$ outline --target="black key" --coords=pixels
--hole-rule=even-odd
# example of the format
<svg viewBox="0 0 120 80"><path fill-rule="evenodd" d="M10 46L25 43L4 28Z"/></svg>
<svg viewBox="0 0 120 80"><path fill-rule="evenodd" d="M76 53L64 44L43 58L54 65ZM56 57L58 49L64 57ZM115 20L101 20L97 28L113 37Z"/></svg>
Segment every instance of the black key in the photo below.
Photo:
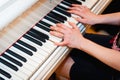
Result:
<svg viewBox="0 0 120 80"><path fill-rule="evenodd" d="M29 44L27 44L27 43L20 40L17 41L17 42L22 45L26 47L35 52L38 50L33 46Z"/></svg>
<svg viewBox="0 0 120 80"><path fill-rule="evenodd" d="M44 39L40 36L31 31L27 32L27 34L31 36L41 42L42 40L42 42L46 42L45 39Z"/></svg>
<svg viewBox="0 0 120 80"><path fill-rule="evenodd" d="M63 0L61 3L69 7L72 7L71 3L69 3Z"/></svg>
<svg viewBox="0 0 120 80"><path fill-rule="evenodd" d="M48 40L49 38L49 36L43 33L32 28L30 31L33 32L38 36Z"/></svg>
<svg viewBox="0 0 120 80"><path fill-rule="evenodd" d="M50 29L46 27L44 27L46 26L38 23L35 25L35 26L40 28L48 32L50 31Z"/></svg>
<svg viewBox="0 0 120 80"><path fill-rule="evenodd" d="M71 17L71 14L63 10L59 7L56 7L53 9L69 17Z"/></svg>
<svg viewBox="0 0 120 80"><path fill-rule="evenodd" d="M0 68L0 73L10 79L12 76L8 73L5 71L1 69ZM0 78L0 80L1 80L1 79Z"/></svg>
<svg viewBox="0 0 120 80"><path fill-rule="evenodd" d="M59 5L56 5L65 11L68 11L69 9L63 6Z"/></svg>
<svg viewBox="0 0 120 80"><path fill-rule="evenodd" d="M38 35L39 35L48 40L49 38L49 36L41 32L34 29L31 29L31 31L37 34Z"/></svg>
<svg viewBox="0 0 120 80"><path fill-rule="evenodd" d="M17 44L12 45L17 48L27 54L31 56L33 55L33 53L27 49L26 49L23 47Z"/></svg>
<svg viewBox="0 0 120 80"><path fill-rule="evenodd" d="M87 0L81 0L85 2Z"/></svg>
<svg viewBox="0 0 120 80"><path fill-rule="evenodd" d="M63 0L67 3L68 1L68 3L73 4L81 4L79 5L83 4L79 1L75 0Z"/></svg>
<svg viewBox="0 0 120 80"><path fill-rule="evenodd" d="M49 26L53 26L43 21L40 21L38 22L44 25L49 28L51 27Z"/></svg>
<svg viewBox="0 0 120 80"><path fill-rule="evenodd" d="M46 19L50 21L51 22L56 23L54 24L59 23L60 23L60 22L53 19L48 16L45 16L44 19Z"/></svg>
<svg viewBox="0 0 120 80"><path fill-rule="evenodd" d="M2 56L12 62L21 67L22 65L23 67L22 63L12 58L4 53Z"/></svg>
<svg viewBox="0 0 120 80"><path fill-rule="evenodd" d="M59 14L52 11L47 15L49 16L55 19L56 19L61 22L64 23L65 20L66 22L67 18L64 16Z"/></svg>
<svg viewBox="0 0 120 80"><path fill-rule="evenodd" d="M6 80L4 78L0 77L0 80Z"/></svg>
<svg viewBox="0 0 120 80"><path fill-rule="evenodd" d="M42 46L42 43L35 39L27 35L24 35L23 37L31 41L40 46Z"/></svg>
<svg viewBox="0 0 120 80"><path fill-rule="evenodd" d="M23 57L16 53L8 49L6 52L11 55L24 62L27 62L27 60Z"/></svg>
<svg viewBox="0 0 120 80"><path fill-rule="evenodd" d="M65 20L62 19L60 20L57 19L57 17L56 15L54 19L52 16L47 15L47 17L53 20L52 22L57 24L58 23L64 23Z"/></svg>
<svg viewBox="0 0 120 80"><path fill-rule="evenodd" d="M0 62L7 66L8 67L16 71L18 71L18 68L12 64L8 62L1 58L0 57Z"/></svg>

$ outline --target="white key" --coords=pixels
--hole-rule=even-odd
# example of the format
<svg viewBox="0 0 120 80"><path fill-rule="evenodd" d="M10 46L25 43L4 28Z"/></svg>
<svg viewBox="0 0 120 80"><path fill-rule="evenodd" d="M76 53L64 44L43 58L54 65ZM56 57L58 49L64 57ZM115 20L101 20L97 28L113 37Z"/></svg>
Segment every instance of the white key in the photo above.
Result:
<svg viewBox="0 0 120 80"><path fill-rule="evenodd" d="M28 60L30 64L34 66L38 64L39 62L40 61L36 61L36 59L31 56L30 56L25 53L24 53L18 49L12 46L10 49L11 51L16 52L18 52L16 53L22 56L27 59L27 62Z"/></svg>
<svg viewBox="0 0 120 80"><path fill-rule="evenodd" d="M32 57L35 58L36 58L37 61L40 61L41 60L39 56L42 56L40 55L36 52L34 52L28 48L23 46L24 45L22 45L18 43L15 43L25 48L26 49L27 49L33 53ZM29 43L28 42L28 44L29 44ZM31 43L31 45L32 45L32 44ZM43 57L43 59L44 59L44 58Z"/></svg>
<svg viewBox="0 0 120 80"><path fill-rule="evenodd" d="M10 54L6 52L3 54L5 54L18 61L22 63L24 68L30 69L28 70L31 72L33 72L34 67L33 69L34 66L30 66L32 65L28 63L30 61L24 62L20 60L14 56L10 55ZM28 68L28 66L29 66L29 67Z"/></svg>
<svg viewBox="0 0 120 80"><path fill-rule="evenodd" d="M43 46L40 46L30 41L25 38L21 38L21 40L26 42L30 44L31 44L31 45L36 47L37 51L36 53L38 53L42 56L39 56L39 58L43 57L44 59L41 60L45 61L43 60L47 57L46 56L48 56L51 51L49 48L47 52L47 50L44 50L47 48L43 47L44 45L43 43ZM47 44L47 43L46 42L46 44ZM49 45L49 44L48 43L48 45ZM44 55L44 56L43 56L43 55Z"/></svg>
<svg viewBox="0 0 120 80"><path fill-rule="evenodd" d="M4 79L4 80L8 80L10 79L5 76L1 74L0 73L0 77Z"/></svg>
<svg viewBox="0 0 120 80"><path fill-rule="evenodd" d="M43 60L42 59L38 61L37 62L36 58L34 58L25 54L19 50L13 47L12 47L9 49L18 53L18 54L26 58L27 59L27 63L31 64L29 65L32 66L32 72L34 72L43 62ZM29 67L28 65L27 67Z"/></svg>
<svg viewBox="0 0 120 80"><path fill-rule="evenodd" d="M17 80L15 79L19 80L23 79L26 80L29 78L24 74L20 72L18 71L20 70L16 71L12 70L12 69L5 65L1 63L0 62L0 67L3 68L5 69L3 70L9 71L7 72L11 73L13 79L14 78L13 80Z"/></svg>
<svg viewBox="0 0 120 80"><path fill-rule="evenodd" d="M30 75L28 75L32 73L27 69L26 69L23 67L21 67L17 65L5 58L1 56L0 58L3 59L8 62L17 67L19 71L20 72L25 75L27 76L31 76Z"/></svg>
<svg viewBox="0 0 120 80"><path fill-rule="evenodd" d="M70 8L70 7L62 3L58 4L66 8Z"/></svg>
<svg viewBox="0 0 120 80"><path fill-rule="evenodd" d="M56 49L57 45L56 45L52 42L48 40L47 39L46 44L45 42L43 46L45 46L45 49L46 47L49 52L50 54L51 53ZM52 52L50 52L50 51L51 51Z"/></svg>
<svg viewBox="0 0 120 80"><path fill-rule="evenodd" d="M44 18L41 20L51 25L56 25L56 24Z"/></svg>
<svg viewBox="0 0 120 80"><path fill-rule="evenodd" d="M45 34L49 36L49 40L56 42L60 42L62 39L54 36L50 34L50 33L42 29L37 27L38 26L34 26L33 28L39 31L44 33Z"/></svg>
<svg viewBox="0 0 120 80"><path fill-rule="evenodd" d="M48 58L50 55L50 53L40 52L43 51L40 47L41 46L39 46L28 40L24 38L21 38L21 40L27 42L32 45L36 47L38 51L37 52L41 55L40 58L43 57L44 57L44 61L43 59L41 63L39 63L39 67L42 63L44 63L47 58L48 60Z"/></svg>
<svg viewBox="0 0 120 80"><path fill-rule="evenodd" d="M81 1L82 3L82 5L86 6L91 9L96 3L96 2L100 0L86 0L85 2Z"/></svg>

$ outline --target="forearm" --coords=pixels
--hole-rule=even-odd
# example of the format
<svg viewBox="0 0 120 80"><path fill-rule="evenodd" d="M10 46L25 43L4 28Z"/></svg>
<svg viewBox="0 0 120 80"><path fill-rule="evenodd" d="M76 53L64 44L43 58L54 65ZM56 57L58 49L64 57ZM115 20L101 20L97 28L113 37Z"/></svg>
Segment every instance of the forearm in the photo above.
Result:
<svg viewBox="0 0 120 80"><path fill-rule="evenodd" d="M103 47L91 41L87 40L86 40L82 43L82 47L81 45L79 49L82 49L80 50L84 51L90 55L96 58L102 62L108 65L109 66L114 67L112 68L116 69L120 71L120 52L118 51L117 51Z"/></svg>
<svg viewBox="0 0 120 80"><path fill-rule="evenodd" d="M98 15L98 21L97 19L96 24L107 24L116 25L120 25L120 12L116 12L118 13L106 14L102 15Z"/></svg>

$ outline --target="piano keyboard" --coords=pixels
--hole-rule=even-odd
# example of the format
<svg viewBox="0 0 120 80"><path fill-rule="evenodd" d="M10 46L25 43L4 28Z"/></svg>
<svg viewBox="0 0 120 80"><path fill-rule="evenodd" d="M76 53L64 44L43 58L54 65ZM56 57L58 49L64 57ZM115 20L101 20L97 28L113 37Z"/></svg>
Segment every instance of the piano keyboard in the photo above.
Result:
<svg viewBox="0 0 120 80"><path fill-rule="evenodd" d="M55 25L57 23L63 23L67 25L67 21L72 21L76 23L80 29L81 33L82 33L85 31L86 27L72 18L72 16L76 16L67 12L67 11L71 4L75 3L88 6L94 13L95 9L95 8L93 10L93 7L97 7L99 6L94 6L101 3L101 1L105 3L109 3L108 2L107 0L55 0L51 2L50 2L47 0L46 0L41 6L36 9L33 8L34 12L31 12L30 17L26 17L26 15L22 14L25 16L26 20L20 17L18 20L18 24L14 26L16 26L20 28L12 27L14 25L10 25L10 30L12 28L13 30L7 32L5 31L7 35L1 34L1 37L2 35L0 42L3 44L0 44L2 47L0 50L1 53L0 58L0 80L47 80L48 78L52 73L57 64L60 64L60 60L61 62L65 57L68 54L69 50L67 47L61 47L54 45L53 41L55 41L60 42L62 39L56 37L49 34L50 28L51 25ZM40 3L41 4L42 0L40 0L38 4ZM24 25L20 25L23 24L24 22Z"/></svg>

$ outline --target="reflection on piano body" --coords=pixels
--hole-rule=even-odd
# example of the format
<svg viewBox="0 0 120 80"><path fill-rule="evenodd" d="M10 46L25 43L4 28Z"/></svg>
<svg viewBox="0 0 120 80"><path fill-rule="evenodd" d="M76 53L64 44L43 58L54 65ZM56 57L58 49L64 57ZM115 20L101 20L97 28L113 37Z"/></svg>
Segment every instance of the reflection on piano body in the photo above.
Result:
<svg viewBox="0 0 120 80"><path fill-rule="evenodd" d="M11 10L10 15L7 17L6 18L4 17L3 18L5 18L3 21L5 21L6 22L6 24L0 24L1 31L0 31L0 80L47 80L50 76L65 58L67 56L70 50L69 48L65 47L56 46L56 45L54 45L53 41L60 42L62 39L58 38L49 34L49 28L51 25L55 25L56 23L62 22L62 23L67 24L67 21L72 21L75 22L77 26L80 28L81 33L85 32L86 27L87 28L87 27L76 21L71 17L76 15L68 13L66 11L70 6L73 3L84 5L91 9L94 13L99 14L105 9L109 3L111 2L111 0L39 0L38 2L37 0L26 0L26 3L22 6L20 3L17 7L19 7L22 6L23 10L21 8L12 7L16 9L15 11L17 12L16 10L19 9L23 12L18 13L19 15L15 15L15 17L10 17L11 14L13 16L15 12L14 12L14 9L13 12ZM3 9L9 9L5 7L7 5L1 4L5 6L3 7L0 6L0 17L3 15L4 16L2 13L5 13L3 12L4 10ZM26 8L23 8L23 6L26 7L25 4L28 4L29 7ZM11 0L12 1L15 3L14 1L22 1L22 0ZM11 21L5 21L6 20L11 18ZM2 23L2 20L0 20L1 23ZM33 2L29 4L29 2ZM9 5L9 7L13 4ZM10 0L7 0L7 1L10 1ZM33 3L36 3L33 5ZM20 11L18 10L18 12ZM7 14L9 14L9 12ZM19 2L22 3L22 2Z"/></svg>

